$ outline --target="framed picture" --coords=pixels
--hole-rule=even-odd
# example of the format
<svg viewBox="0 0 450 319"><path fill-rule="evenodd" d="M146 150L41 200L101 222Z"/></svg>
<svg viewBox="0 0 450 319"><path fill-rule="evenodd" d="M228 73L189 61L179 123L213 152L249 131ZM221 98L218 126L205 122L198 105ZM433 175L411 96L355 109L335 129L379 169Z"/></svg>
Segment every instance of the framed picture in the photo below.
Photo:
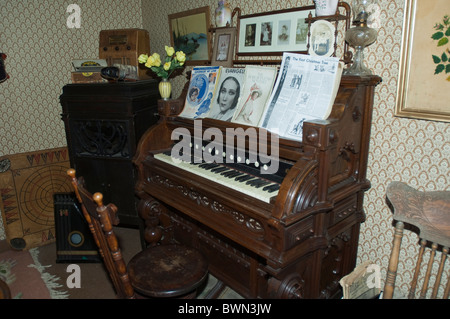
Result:
<svg viewBox="0 0 450 319"><path fill-rule="evenodd" d="M450 44L450 31L449 12L442 8L448 8L448 0L423 1L413 0L405 0L405 11L399 75L395 116L449 122L450 122L450 107L448 102L450 98Z"/></svg>
<svg viewBox="0 0 450 319"><path fill-rule="evenodd" d="M311 24L310 32L309 47L308 54L316 56L330 56L334 53L335 35L335 27L329 21L323 20L318 20Z"/></svg>
<svg viewBox="0 0 450 319"><path fill-rule="evenodd" d="M210 57L210 34L209 30L210 24L210 10L208 6L168 15L171 44L176 51L183 51L186 55L186 65L197 65L209 63Z"/></svg>
<svg viewBox="0 0 450 319"><path fill-rule="evenodd" d="M211 65L215 66L219 66L232 67L233 63L234 52L235 46L236 28L232 27L227 28L216 29L214 41L213 55L211 61Z"/></svg>
<svg viewBox="0 0 450 319"><path fill-rule="evenodd" d="M238 46L237 55L281 55L285 51L300 53L307 53L308 24L305 20L310 12L314 15L315 11L314 6L304 6L304 7L288 9L265 13L238 16Z"/></svg>

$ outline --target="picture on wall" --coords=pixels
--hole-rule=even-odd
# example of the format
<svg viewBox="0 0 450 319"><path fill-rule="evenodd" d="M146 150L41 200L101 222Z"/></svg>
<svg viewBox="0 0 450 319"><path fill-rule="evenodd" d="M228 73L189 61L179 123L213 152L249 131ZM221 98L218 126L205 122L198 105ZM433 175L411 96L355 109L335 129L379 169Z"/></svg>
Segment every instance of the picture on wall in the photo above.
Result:
<svg viewBox="0 0 450 319"><path fill-rule="evenodd" d="M334 53L335 35L335 28L329 21L323 20L319 20L312 23L311 27L310 46L308 52L310 55L319 56L330 56Z"/></svg>
<svg viewBox="0 0 450 319"><path fill-rule="evenodd" d="M411 0L405 0L405 14L400 66L397 97L396 116L439 121L450 122L450 110L448 102L450 97L450 11L442 8L448 8L448 0L423 1Z"/></svg>
<svg viewBox="0 0 450 319"><path fill-rule="evenodd" d="M168 15L171 44L174 47L175 51L183 51L186 55L186 64L191 65L206 64L210 59L210 35L209 31L210 21L210 12L209 5L201 8L185 11L178 13Z"/></svg>
<svg viewBox="0 0 450 319"><path fill-rule="evenodd" d="M229 28L225 28L217 29L215 35L213 54L211 62L211 65L217 65L221 66L230 67L233 65L233 59L234 55L235 43L236 30L233 26Z"/></svg>
<svg viewBox="0 0 450 319"><path fill-rule="evenodd" d="M281 55L285 51L306 53L307 47L308 24L305 20L310 12L314 15L314 6L305 6L307 7L289 9L266 13L240 16L238 19L238 32L237 55Z"/></svg>

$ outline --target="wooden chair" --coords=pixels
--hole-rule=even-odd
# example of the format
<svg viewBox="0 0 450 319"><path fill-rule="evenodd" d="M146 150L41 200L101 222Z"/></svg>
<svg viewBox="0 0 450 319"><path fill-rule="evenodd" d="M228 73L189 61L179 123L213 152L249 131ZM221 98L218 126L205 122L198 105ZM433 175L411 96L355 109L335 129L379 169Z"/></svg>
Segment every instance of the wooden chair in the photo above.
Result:
<svg viewBox="0 0 450 319"><path fill-rule="evenodd" d="M388 299L394 298L393 297L401 244L404 228L411 227L419 229L420 247L417 262L409 293L407 298L414 299L420 272L422 268L426 269L423 279L423 283L419 298L427 298L428 287L433 273L435 277L435 283L430 297L433 299L437 297L438 291L441 284L442 275L450 266L446 261L449 252L450 242L450 191L420 192L402 182L391 182L387 189L387 198L393 206L395 229L392 252L390 257L385 285L383 294L383 298ZM450 284L450 271L448 271L446 286L442 285L444 287L443 298L447 299L449 296ZM435 257L437 251L442 251L441 258L437 271L433 271L433 265ZM426 267L421 266L425 251L430 251L429 260Z"/></svg>
<svg viewBox="0 0 450 319"><path fill-rule="evenodd" d="M147 248L135 255L126 266L122 256L118 241L114 233L113 225L117 225L119 221L117 215L117 207L111 203L105 206L102 201L103 197L100 192L93 195L86 190L83 177L76 178L75 169L71 169L67 172L70 177L77 197L80 202L84 216L93 235L119 298L128 298L133 299L140 296L149 297L168 297L187 298L195 296L197 288L206 280L208 273L207 262L200 252L192 248L177 244L159 245Z"/></svg>

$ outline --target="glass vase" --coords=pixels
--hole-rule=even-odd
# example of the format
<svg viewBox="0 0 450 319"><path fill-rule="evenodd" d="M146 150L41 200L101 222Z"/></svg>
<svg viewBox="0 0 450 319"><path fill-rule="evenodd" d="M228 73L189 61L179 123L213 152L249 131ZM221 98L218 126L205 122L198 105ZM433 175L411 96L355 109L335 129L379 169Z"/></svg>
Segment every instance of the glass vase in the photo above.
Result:
<svg viewBox="0 0 450 319"><path fill-rule="evenodd" d="M171 89L172 89L170 81L166 78L162 78L159 84L159 92L162 99L167 100L170 98L171 93Z"/></svg>

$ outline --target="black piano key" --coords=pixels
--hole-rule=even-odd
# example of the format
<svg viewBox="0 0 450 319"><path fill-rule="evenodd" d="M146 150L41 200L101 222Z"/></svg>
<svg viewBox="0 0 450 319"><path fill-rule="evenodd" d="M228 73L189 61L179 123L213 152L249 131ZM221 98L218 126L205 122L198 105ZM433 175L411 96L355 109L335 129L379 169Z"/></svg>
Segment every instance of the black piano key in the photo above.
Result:
<svg viewBox="0 0 450 319"><path fill-rule="evenodd" d="M271 184L273 185L269 185L263 188L264 191L268 191L270 193L277 191L280 187L280 185L276 184Z"/></svg>
<svg viewBox="0 0 450 319"><path fill-rule="evenodd" d="M256 188L259 188L266 185L270 183L271 182L263 180L259 180L252 185L252 186Z"/></svg>
<svg viewBox="0 0 450 319"><path fill-rule="evenodd" d="M238 174L239 172L233 169L230 169L230 170L222 172L220 174L225 177L229 177L233 175Z"/></svg>
<svg viewBox="0 0 450 319"><path fill-rule="evenodd" d="M227 175L228 178L235 178L245 175L244 173L237 171L236 171L231 174Z"/></svg>
<svg viewBox="0 0 450 319"><path fill-rule="evenodd" d="M244 174L243 176L237 177L236 176L235 180L241 182L245 182L249 180L254 178L254 177L250 175L246 175Z"/></svg>
<svg viewBox="0 0 450 319"><path fill-rule="evenodd" d="M259 180L260 182L260 179L256 178L255 179L249 180L245 183L248 185L253 186L258 183Z"/></svg>
<svg viewBox="0 0 450 319"><path fill-rule="evenodd" d="M219 166L219 164L215 163L205 163L200 165L199 166L199 167L204 168L206 170L210 170Z"/></svg>
<svg viewBox="0 0 450 319"><path fill-rule="evenodd" d="M218 167L211 169L211 172L218 173L225 171L228 171L229 169L229 168L222 166L220 167Z"/></svg>

